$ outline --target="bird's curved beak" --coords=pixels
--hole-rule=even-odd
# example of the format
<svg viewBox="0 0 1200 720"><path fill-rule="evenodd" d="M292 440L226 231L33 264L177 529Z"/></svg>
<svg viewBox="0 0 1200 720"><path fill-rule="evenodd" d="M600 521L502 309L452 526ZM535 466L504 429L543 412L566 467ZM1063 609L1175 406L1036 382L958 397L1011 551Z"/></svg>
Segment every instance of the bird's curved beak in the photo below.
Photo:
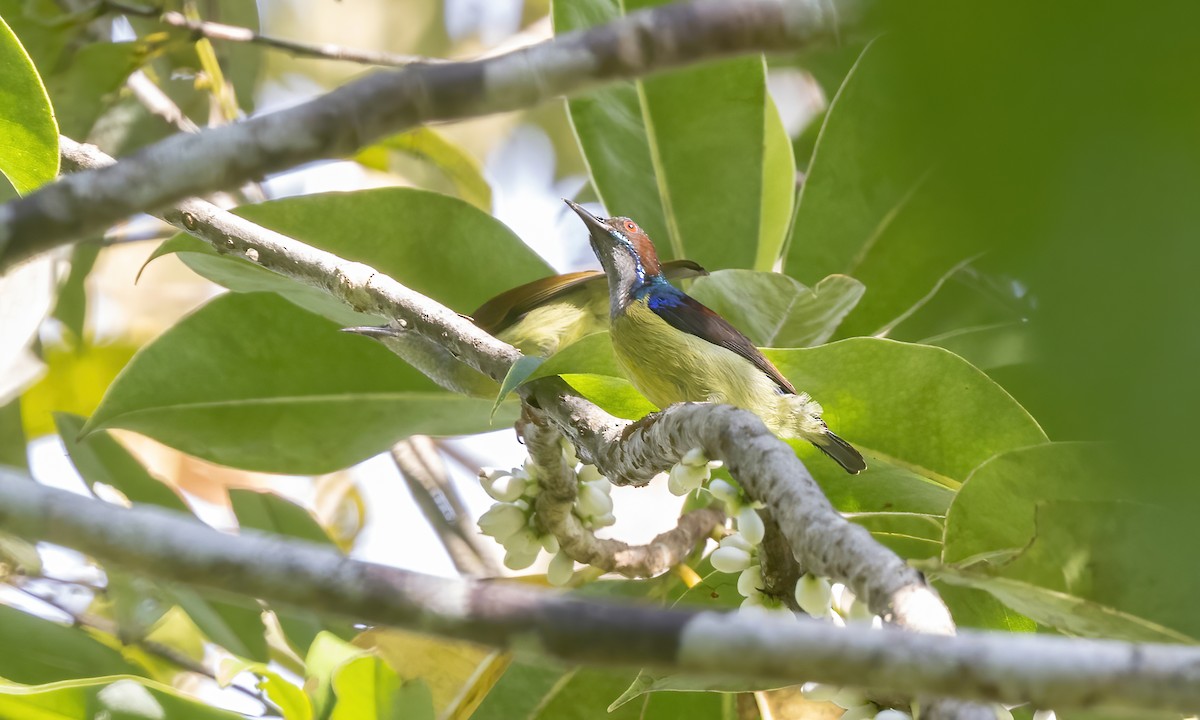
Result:
<svg viewBox="0 0 1200 720"><path fill-rule="evenodd" d="M594 215L580 205L568 199L563 200L581 219L588 228L591 234L603 237L608 239L610 232L608 226L599 218Z"/></svg>

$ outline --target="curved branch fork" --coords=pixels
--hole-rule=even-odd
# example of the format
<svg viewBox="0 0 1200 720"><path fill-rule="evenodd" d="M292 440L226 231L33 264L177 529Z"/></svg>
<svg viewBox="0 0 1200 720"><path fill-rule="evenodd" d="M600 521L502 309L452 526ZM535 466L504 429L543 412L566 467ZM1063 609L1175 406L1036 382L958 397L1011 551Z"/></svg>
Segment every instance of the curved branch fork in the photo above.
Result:
<svg viewBox="0 0 1200 720"><path fill-rule="evenodd" d="M708 457L720 459L751 497L769 506L797 561L810 572L842 581L868 602L871 610L893 625L923 633L954 634L955 628L948 609L920 574L888 549L876 542L867 530L846 520L835 510L792 449L772 434L755 414L729 406L691 403L676 405L631 425L616 419L559 385L544 384L535 389L538 404L547 410L606 476L626 484L644 484L655 474L672 466L690 449L700 446Z"/></svg>
<svg viewBox="0 0 1200 720"><path fill-rule="evenodd" d="M683 561L703 538L725 521L725 512L716 508L702 508L683 515L675 528L657 536L647 544L634 546L618 540L598 538L572 513L578 490L575 471L566 462L559 441L561 433L547 424L529 420L519 427L537 470L537 477L541 488L536 501L536 517L545 530L557 538L562 549L573 560L628 577L644 578L659 575Z"/></svg>

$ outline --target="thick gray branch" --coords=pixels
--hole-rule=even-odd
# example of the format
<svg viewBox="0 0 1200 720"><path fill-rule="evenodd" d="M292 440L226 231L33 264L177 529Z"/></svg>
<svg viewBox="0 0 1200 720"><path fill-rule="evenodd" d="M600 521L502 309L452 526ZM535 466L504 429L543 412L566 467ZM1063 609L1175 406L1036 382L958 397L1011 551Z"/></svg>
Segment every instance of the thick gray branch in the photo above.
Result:
<svg viewBox="0 0 1200 720"><path fill-rule="evenodd" d="M738 54L793 49L833 35L837 18L827 0L701 0L639 11L608 24L490 58L469 62L413 64L401 70L378 72L299 106L194 134L179 134L142 150L113 167L68 176L25 197L0 206L0 268L78 236L93 233L134 214L158 209L189 196L238 186L244 182L312 160L344 156L383 137L430 122L465 118L529 107L551 98L578 93L608 82L635 77L704 60Z"/></svg>
<svg viewBox="0 0 1200 720"><path fill-rule="evenodd" d="M352 560L321 546L248 531L236 536L220 533L189 517L156 508L127 509L41 486L9 471L0 470L0 528L30 540L48 541L72 547L107 563L157 578L239 593L306 609L469 640L497 647L531 649L565 661L796 681L806 680L868 687L891 692L924 692L1065 709L1101 705L1194 712L1200 709L1200 649L1186 646L1146 645L1034 635L966 632L957 637L878 631L862 626L839 628L826 624L592 602L514 585L443 579Z"/></svg>

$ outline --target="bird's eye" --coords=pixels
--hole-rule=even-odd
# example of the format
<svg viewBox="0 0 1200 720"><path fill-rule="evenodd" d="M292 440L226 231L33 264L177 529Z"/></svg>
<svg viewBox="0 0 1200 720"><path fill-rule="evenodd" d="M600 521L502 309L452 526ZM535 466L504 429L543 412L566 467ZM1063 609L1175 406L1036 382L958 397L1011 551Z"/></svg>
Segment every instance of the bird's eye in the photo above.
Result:
<svg viewBox="0 0 1200 720"><path fill-rule="evenodd" d="M631 221L627 220L624 224L625 229L630 232L637 232L638 228L637 224Z"/></svg>

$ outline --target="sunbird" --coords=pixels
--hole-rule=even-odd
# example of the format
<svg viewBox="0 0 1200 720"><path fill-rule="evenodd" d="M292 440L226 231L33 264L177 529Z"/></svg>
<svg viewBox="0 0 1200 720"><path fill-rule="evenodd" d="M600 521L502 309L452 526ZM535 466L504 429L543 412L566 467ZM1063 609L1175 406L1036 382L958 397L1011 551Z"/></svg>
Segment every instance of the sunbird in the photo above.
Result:
<svg viewBox="0 0 1200 720"><path fill-rule="evenodd" d="M636 222L626 217L598 218L575 202L565 200L589 229L590 244L608 278L610 333L616 359L633 386L660 409L681 401L726 403L754 412L779 437L806 439L838 463L849 473L856 474L867 467L861 454L827 427L821 417L822 407L806 393L799 392L749 339L719 315L673 285L665 276L651 240Z"/></svg>

